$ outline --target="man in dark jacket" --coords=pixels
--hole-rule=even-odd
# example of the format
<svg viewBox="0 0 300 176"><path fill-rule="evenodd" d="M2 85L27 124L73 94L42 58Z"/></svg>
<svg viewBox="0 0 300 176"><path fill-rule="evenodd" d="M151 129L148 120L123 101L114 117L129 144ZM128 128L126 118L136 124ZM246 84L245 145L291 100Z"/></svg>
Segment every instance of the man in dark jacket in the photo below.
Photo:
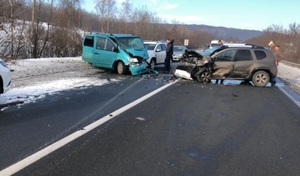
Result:
<svg viewBox="0 0 300 176"><path fill-rule="evenodd" d="M170 63L172 58L173 52L173 46L174 40L167 39L166 41L167 43L166 53L165 62L165 69L166 71L170 71Z"/></svg>

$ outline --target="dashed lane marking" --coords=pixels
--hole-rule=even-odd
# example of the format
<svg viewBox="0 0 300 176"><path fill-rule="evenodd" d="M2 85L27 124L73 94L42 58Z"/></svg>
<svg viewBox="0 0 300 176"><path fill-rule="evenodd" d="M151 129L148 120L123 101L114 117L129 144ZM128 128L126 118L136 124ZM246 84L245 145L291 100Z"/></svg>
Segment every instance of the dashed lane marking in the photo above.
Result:
<svg viewBox="0 0 300 176"><path fill-rule="evenodd" d="M117 116L122 113L142 102L147 99L163 90L179 81L177 80L175 81L167 84L138 99L115 111L105 116L91 124L86 126L87 127L81 128L84 130L81 130L77 131L54 143L35 153L12 165L0 171L0 175L3 176L9 176L14 174L26 167L57 150L62 147L85 134Z"/></svg>

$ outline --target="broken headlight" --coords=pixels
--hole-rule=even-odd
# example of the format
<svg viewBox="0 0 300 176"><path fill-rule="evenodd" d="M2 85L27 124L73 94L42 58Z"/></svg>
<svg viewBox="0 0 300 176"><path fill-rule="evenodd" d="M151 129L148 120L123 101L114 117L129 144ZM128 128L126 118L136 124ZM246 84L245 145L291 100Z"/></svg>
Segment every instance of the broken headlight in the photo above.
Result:
<svg viewBox="0 0 300 176"><path fill-rule="evenodd" d="M138 59L136 58L131 58L130 57L129 62L138 63Z"/></svg>

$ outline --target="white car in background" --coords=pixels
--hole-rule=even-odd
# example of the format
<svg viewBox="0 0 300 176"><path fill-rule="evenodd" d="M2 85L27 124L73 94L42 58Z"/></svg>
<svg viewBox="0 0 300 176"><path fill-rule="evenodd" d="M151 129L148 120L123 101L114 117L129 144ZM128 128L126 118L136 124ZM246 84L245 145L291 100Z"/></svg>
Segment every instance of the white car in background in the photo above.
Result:
<svg viewBox="0 0 300 176"><path fill-rule="evenodd" d="M0 94L2 94L8 91L9 90L10 90L11 77L11 73L10 70L2 59L0 59Z"/></svg>
<svg viewBox="0 0 300 176"><path fill-rule="evenodd" d="M164 62L166 55L166 42L162 41L144 41L144 44L148 51L148 53L149 57L147 61L150 65L151 68L154 69L155 65L162 64L164 64Z"/></svg>
<svg viewBox="0 0 300 176"><path fill-rule="evenodd" d="M185 51L186 49L187 51L187 47L186 46L178 45L174 45L173 50L172 61L180 61L182 57L182 55Z"/></svg>

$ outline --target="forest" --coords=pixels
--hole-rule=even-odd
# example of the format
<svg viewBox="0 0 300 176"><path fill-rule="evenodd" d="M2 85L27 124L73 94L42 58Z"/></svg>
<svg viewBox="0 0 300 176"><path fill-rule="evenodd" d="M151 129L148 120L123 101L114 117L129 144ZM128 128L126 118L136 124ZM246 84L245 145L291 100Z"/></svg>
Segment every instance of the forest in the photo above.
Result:
<svg viewBox="0 0 300 176"><path fill-rule="evenodd" d="M81 55L81 45L84 34L90 32L113 33L123 33L132 34L140 36L145 40L164 40L167 38L171 38L175 40L175 44L183 44L184 39L189 39L189 43L188 48L195 49L204 46L212 40L221 36L213 36L210 32L198 30L189 31L186 25L174 20L168 24L166 20L159 17L145 6L136 7L128 0L123 1L121 5L118 5L116 0L95 0L95 12L88 12L84 9L82 0L0 0L0 57L6 61L19 59L49 57L72 57ZM295 22L291 22L289 29L285 29L281 26L274 24L270 24L270 26L262 31L262 35L243 41L234 36L226 38L221 38L226 41L236 41L254 44L269 47L267 46L271 38L274 43L279 45L284 55L285 60L297 63L300 63L300 25Z"/></svg>

